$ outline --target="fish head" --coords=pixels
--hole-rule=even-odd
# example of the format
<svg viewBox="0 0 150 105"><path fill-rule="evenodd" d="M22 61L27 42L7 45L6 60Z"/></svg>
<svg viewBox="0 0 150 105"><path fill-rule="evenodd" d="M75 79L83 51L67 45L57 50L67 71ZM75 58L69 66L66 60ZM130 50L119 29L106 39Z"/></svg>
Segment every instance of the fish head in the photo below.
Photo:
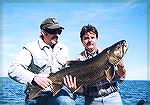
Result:
<svg viewBox="0 0 150 105"><path fill-rule="evenodd" d="M123 57L126 53L128 48L128 45L126 41L124 40L122 40L118 42L109 47L107 52L108 56L109 62L114 65L118 63Z"/></svg>

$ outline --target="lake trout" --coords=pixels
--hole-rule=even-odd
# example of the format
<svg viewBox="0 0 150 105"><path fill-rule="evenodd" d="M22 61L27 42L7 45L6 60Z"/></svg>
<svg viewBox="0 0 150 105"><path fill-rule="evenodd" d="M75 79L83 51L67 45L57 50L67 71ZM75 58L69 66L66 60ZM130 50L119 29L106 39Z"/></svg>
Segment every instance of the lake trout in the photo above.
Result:
<svg viewBox="0 0 150 105"><path fill-rule="evenodd" d="M111 82L113 78L115 73L114 69L111 69L112 66L115 65L122 59L126 52L128 48L127 42L124 40L122 40L118 42L109 47L108 47L101 52L101 53L90 59L88 59L84 61L68 61L67 66L68 64L68 66L55 73L51 73L48 77L52 82L51 86L50 86L55 96L59 91L60 89L63 85L63 78L67 75L71 75L72 77L76 77L77 81L77 86L80 87L78 86L90 85L99 82L102 78L106 78L109 82ZM37 97L39 93L43 91L44 90L40 87L36 85L31 85L30 83L29 98L30 99L34 99L32 98Z"/></svg>

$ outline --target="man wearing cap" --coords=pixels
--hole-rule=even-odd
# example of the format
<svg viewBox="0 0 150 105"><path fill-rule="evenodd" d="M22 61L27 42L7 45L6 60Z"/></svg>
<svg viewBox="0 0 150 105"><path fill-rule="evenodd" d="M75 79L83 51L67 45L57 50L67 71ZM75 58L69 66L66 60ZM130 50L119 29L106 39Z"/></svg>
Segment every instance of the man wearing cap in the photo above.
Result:
<svg viewBox="0 0 150 105"><path fill-rule="evenodd" d="M31 84L35 84L43 88L43 92L41 92L39 96L30 100L29 101L28 93L30 92L28 88L27 88L25 92L26 94L26 105L54 105L55 98L57 98L58 97L54 97L50 87L51 82L52 81L47 78L48 77L50 73L54 73L60 70L65 64L68 59L69 61L68 52L68 47L63 44L59 42L58 41L58 37L61 33L64 28L60 26L56 19L54 18L48 18L42 22L40 26L41 32L40 38L37 40L27 44L24 46L23 46L22 50L18 56L17 55L16 59L11 66L8 72L8 75L14 80L20 83L22 83L28 85L29 83ZM62 89L63 90L67 92L67 88L69 90L66 86L63 86ZM60 102L56 102L59 103L61 103L61 99ZM67 79L68 79L67 75L66 78ZM73 88L71 87L67 86L70 88ZM66 100L65 100L66 102L68 101Z"/></svg>

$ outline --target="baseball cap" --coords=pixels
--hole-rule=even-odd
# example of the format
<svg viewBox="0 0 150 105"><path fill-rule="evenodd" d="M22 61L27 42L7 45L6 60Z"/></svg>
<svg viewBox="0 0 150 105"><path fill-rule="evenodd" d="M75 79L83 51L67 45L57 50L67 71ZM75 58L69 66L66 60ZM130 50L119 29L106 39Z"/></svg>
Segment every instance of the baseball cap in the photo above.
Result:
<svg viewBox="0 0 150 105"><path fill-rule="evenodd" d="M41 23L40 28L41 30L48 29L53 29L51 30L56 29L65 29L61 26L60 26L59 22L54 18L48 18L46 19Z"/></svg>

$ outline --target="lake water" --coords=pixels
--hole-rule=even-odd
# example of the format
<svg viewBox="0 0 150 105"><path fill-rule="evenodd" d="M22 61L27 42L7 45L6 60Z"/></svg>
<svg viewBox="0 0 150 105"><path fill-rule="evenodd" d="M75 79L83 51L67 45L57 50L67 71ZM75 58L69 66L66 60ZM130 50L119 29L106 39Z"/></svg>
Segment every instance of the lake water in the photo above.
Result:
<svg viewBox="0 0 150 105"><path fill-rule="evenodd" d="M134 80L127 80L122 83L118 85L120 89L120 91L119 89L124 105L136 105L139 101L144 100L145 102L145 104L143 105L150 105L150 81ZM25 97L24 91L25 89L25 85L21 84L18 83L12 80L8 77L0 77L1 82L0 83L0 105L24 105Z"/></svg>

